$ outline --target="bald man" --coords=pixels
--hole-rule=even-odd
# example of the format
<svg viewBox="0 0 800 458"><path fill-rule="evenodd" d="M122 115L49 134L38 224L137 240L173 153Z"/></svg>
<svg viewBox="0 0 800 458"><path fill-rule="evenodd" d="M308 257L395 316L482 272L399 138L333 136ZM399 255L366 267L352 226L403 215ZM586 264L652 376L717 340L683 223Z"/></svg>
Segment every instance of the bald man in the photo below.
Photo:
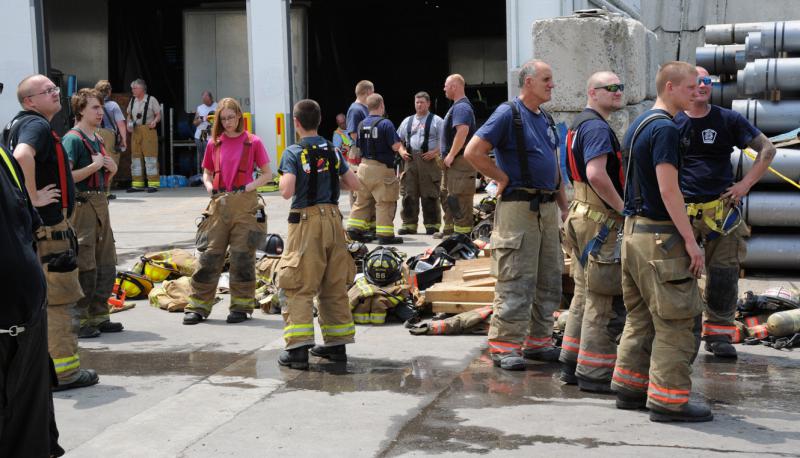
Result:
<svg viewBox="0 0 800 458"><path fill-rule="evenodd" d="M684 136L690 138L690 145L683 159L680 176L681 186L696 238L702 242L706 257L705 312L703 326L703 335L706 350L719 357L736 359L737 353L731 342L738 331L734 323L736 308L740 262L745 258L746 248L745 238L749 232L741 217L740 201L766 172L777 150L767 137L737 112L710 104L711 80L708 71L702 67L696 67L698 74L696 97L690 108L677 114L674 119ZM750 171L743 177L740 170L734 175L730 157L734 146L740 149L750 148L759 153Z"/></svg>
<svg viewBox="0 0 800 458"><path fill-rule="evenodd" d="M614 72L605 71L592 74L586 85L587 107L573 121L568 131L566 140L568 175L574 187L574 198L564 225L565 242L570 248L572 274L575 286L559 359L563 363L561 379L568 384L577 384L582 391L609 393L612 372L616 359L616 339L621 334L625 317L622 295L619 241L623 223L622 176L621 149L618 139L607 121L610 115L624 106L623 84Z"/></svg>
<svg viewBox="0 0 800 458"><path fill-rule="evenodd" d="M441 187L440 198L444 216L444 224L441 232L434 233L432 237L441 239L453 233L471 234L473 222L472 210L475 187L476 171L463 155L465 147L472 137L476 129L474 110L469 100L465 95L465 80L460 74L453 74L447 77L444 87L445 96L454 102L448 111L443 122L442 156L444 168Z"/></svg>
<svg viewBox="0 0 800 458"><path fill-rule="evenodd" d="M73 319L76 302L83 297L77 265L78 239L69 221L75 206L75 188L68 159L58 137L49 124L53 117L61 108L59 87L43 75L33 75L23 80L16 91L22 109L11 121L4 132L4 139L23 170L27 191L44 224L36 232L39 258L44 268L47 285L47 309L49 352L53 360L58 378L56 391L88 386L98 383L99 379L94 370L81 368L78 352L78 321Z"/></svg>

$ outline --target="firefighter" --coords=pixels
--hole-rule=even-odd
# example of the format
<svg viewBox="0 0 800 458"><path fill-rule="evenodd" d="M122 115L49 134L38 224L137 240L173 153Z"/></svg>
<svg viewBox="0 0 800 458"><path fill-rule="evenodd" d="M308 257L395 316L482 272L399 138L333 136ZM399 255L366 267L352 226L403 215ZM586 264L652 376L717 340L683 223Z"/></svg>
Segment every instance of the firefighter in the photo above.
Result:
<svg viewBox="0 0 800 458"><path fill-rule="evenodd" d="M650 409L650 421L711 421L713 416L708 406L700 403L690 403L691 367L699 346L700 325L703 306L697 282L703 270L704 254L696 242L679 187L678 175L682 145L679 131L672 118L678 111L690 108L697 85L697 72L693 66L684 62L669 62L662 65L656 77L657 99L652 109L637 117L628 129L623 143L627 152L624 207L625 220L622 248L622 286L627 315L612 378L612 387L617 393L617 409Z"/></svg>
<svg viewBox="0 0 800 458"><path fill-rule="evenodd" d="M476 129L476 122L473 108L465 93L465 80L460 74L453 74L447 77L444 87L445 96L453 102L443 121L443 143L441 147L442 159L444 168L440 193L441 206L444 212L444 222L442 231L432 234L434 238L441 239L453 233L471 234L474 217L472 213L476 174L475 169L463 156L465 146L469 143Z"/></svg>
<svg viewBox="0 0 800 458"><path fill-rule="evenodd" d="M705 349L720 357L736 358L737 353L731 342L736 330L734 323L738 293L738 281L741 261L745 259L747 228L742 219L740 201L766 172L776 153L776 149L765 135L738 113L710 104L711 80L708 71L698 66L698 90L694 101L689 109L676 115L675 120L683 135L690 138L690 145L683 159L680 176L681 187L695 235L702 243L706 258L705 312L703 326ZM740 168L735 176L730 156L734 146L743 149L749 147L759 153L749 173L742 177Z"/></svg>
<svg viewBox="0 0 800 458"><path fill-rule="evenodd" d="M183 324L194 325L208 318L214 302L219 277L225 264L226 252L230 252L230 281L231 303L226 322L231 323L243 322L251 315L255 305L255 252L262 242L266 233L266 215L257 189L272 179L268 155L260 138L246 131L240 105L234 98L224 98L218 102L218 116L213 125L212 136L206 149L203 161L203 182L211 198L197 231L196 248L200 253L199 266L192 276L189 303L184 312ZM261 174L257 179L253 180L253 167L259 167Z"/></svg>
<svg viewBox="0 0 800 458"><path fill-rule="evenodd" d="M76 115L76 125L63 137L63 144L72 168L72 176L76 189L76 207L71 222L77 234L79 248L78 259L79 278L84 297L77 302L76 310L80 325L78 338L98 337L102 332L119 332L123 330L122 324L110 321L108 299L111 294L115 280L117 259L113 233L110 222L108 199L105 192L107 181L118 169L112 157L107 153L98 131L103 117L103 97L98 91L91 89L80 89L71 99L72 112Z"/></svg>
<svg viewBox="0 0 800 458"><path fill-rule="evenodd" d="M549 100L554 86L551 67L543 61L533 60L524 64L519 75L519 97L499 106L468 144L465 156L477 170L498 183L498 199L491 241L493 250L491 272L497 278L493 304L493 312L488 336L490 353L495 365L506 370L525 370L525 358L546 361L558 361L559 351L552 340L553 314L561 301L561 277L563 257L559 236L559 220L567 216L567 202L558 164L558 139L552 117L539 106ZM488 154L493 148L497 148L496 165Z"/></svg>
<svg viewBox="0 0 800 458"><path fill-rule="evenodd" d="M611 72L597 72L587 80L587 108L574 119L569 129L566 142L568 175L574 189L574 198L564 225L566 245L570 247L572 275L575 283L574 294L570 307L559 360L563 363L561 380L569 384L576 384L584 391L609 393L612 372L616 359L616 340L623 330L625 312L622 297L620 256L618 249L618 233L622 230L623 216L621 151L617 137L607 121L611 113L624 107L623 86L618 76Z"/></svg>
<svg viewBox="0 0 800 458"><path fill-rule="evenodd" d="M33 204L42 220L42 225L36 232L38 254L44 269L47 282L47 304L48 349L54 363L58 381L55 391L84 387L98 383L99 379L94 370L81 368L78 352L78 323L73 317L76 302L83 297L79 276L77 253L78 241L70 222L75 205L75 189L68 161L59 137L52 129L49 122L61 109L60 88L43 75L33 75L20 82L17 92L18 99L23 108L6 127L4 139L24 172L26 188Z"/></svg>
<svg viewBox="0 0 800 458"><path fill-rule="evenodd" d="M131 169L132 185L127 192L157 192L160 184L158 157L158 136L155 129L161 118L161 112L158 100L147 93L147 86L144 80L137 79L131 83L132 96L127 108L128 130L132 133L131 144Z"/></svg>
<svg viewBox="0 0 800 458"><path fill-rule="evenodd" d="M290 146L284 151L279 169L281 176L279 186L282 198L292 200L288 220L289 226L285 249L277 267L276 282L286 295L287 303L283 309L285 349L279 356L278 364L296 369L307 369L309 347L313 355L335 361L347 361L345 344L354 343L355 327L348 300L347 289L355 275L355 264L348 250L338 203L340 188L352 191L358 189L359 181L344 159L327 140L317 134L322 115L319 105L314 100L307 99L297 102L293 109L294 126L301 139L299 143ZM323 340L323 345L316 345L312 309L315 295L319 298L318 318Z"/></svg>
<svg viewBox="0 0 800 458"><path fill-rule="evenodd" d="M402 244L404 239L395 236L393 223L400 191L400 183L395 170L395 160L398 152L403 159L408 156L391 121L383 117L385 112L383 97L376 92L367 97L369 116L359 124L357 144L363 157L357 175L361 185L357 195L355 206L351 211L347 226L348 235L354 240L363 242L368 239L364 235L369 229L369 216L374 213L376 217L376 233L379 245Z"/></svg>
<svg viewBox="0 0 800 458"><path fill-rule="evenodd" d="M397 132L404 143L407 155L403 157L401 181L402 208L401 215L403 223L398 234L416 234L421 203L425 233L431 235L439 230L441 218L439 204L440 187L442 172L436 159L440 155L439 146L439 136L442 129L443 119L430 112L430 95L422 90L416 94L414 100L416 114L404 119Z"/></svg>
<svg viewBox="0 0 800 458"><path fill-rule="evenodd" d="M361 80L356 84L355 89L356 100L349 105L345 118L345 128L352 142L346 157L354 174L357 174L362 158L362 153L357 143L358 133L358 127L363 120L369 116L369 110L367 106L367 97L374 93L374 85L371 81L365 80ZM374 240L375 236L375 214L374 210L366 218L365 231L362 236L364 240L369 241ZM352 211L355 205L358 190L354 190L350 192L350 210Z"/></svg>

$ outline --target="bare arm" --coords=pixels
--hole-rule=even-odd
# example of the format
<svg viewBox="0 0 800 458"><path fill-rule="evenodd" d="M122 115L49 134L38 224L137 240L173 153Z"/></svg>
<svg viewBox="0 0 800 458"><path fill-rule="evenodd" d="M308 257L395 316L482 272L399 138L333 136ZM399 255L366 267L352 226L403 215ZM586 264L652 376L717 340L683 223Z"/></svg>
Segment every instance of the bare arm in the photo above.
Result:
<svg viewBox="0 0 800 458"><path fill-rule="evenodd" d="M458 153L464 145L469 131L469 125L461 124L455 127L456 133L453 140L453 143L450 147L450 149L444 161L446 166L449 167L455 159Z"/></svg>
<svg viewBox="0 0 800 458"><path fill-rule="evenodd" d="M352 169L348 169L345 174L341 176L341 188L348 191L357 191L360 187L360 183L357 176L353 173Z"/></svg>
<svg viewBox="0 0 800 458"><path fill-rule="evenodd" d="M607 160L607 155L603 154L590 160L586 165L586 172L588 180L594 191L598 194L601 199L619 213L621 214L624 208L624 203L614 186L606 170Z"/></svg>
<svg viewBox="0 0 800 458"><path fill-rule="evenodd" d="M722 194L722 198L730 198L738 203L763 176L767 171L774 158L776 151L775 147L763 133L752 139L748 146L752 149L758 152L757 156L750 171L739 182L735 183Z"/></svg>
<svg viewBox="0 0 800 458"><path fill-rule="evenodd" d="M661 163L656 166L656 174L661 197L673 223L674 223L684 241L686 250L691 259L690 270L695 277L699 278L703 272L704 262L704 253L699 247L694 237L691 224L686 213L684 200L679 187L678 174L678 170L674 165L667 163Z"/></svg>
<svg viewBox="0 0 800 458"><path fill-rule="evenodd" d="M121 140L121 146L124 148L128 147L127 146L127 126L125 120L120 120L115 122L118 128L120 134Z"/></svg>
<svg viewBox="0 0 800 458"><path fill-rule="evenodd" d="M496 181L498 186L496 195L501 196L509 181L509 176L498 167L489 155L489 153L493 147L490 143L477 136L473 136L466 148L464 155L466 160L478 171L485 176Z"/></svg>
<svg viewBox="0 0 800 458"><path fill-rule="evenodd" d="M251 191L256 190L260 187L263 186L272 179L272 172L268 164L265 163L260 169L261 173L257 179L245 186L245 191Z"/></svg>
<svg viewBox="0 0 800 458"><path fill-rule="evenodd" d="M561 169L559 166L558 171L560 182L560 186L556 194L556 202L560 210L560 214L562 222L566 220L569 210L569 204L566 193L566 187L565 182L561 176Z"/></svg>
<svg viewBox="0 0 800 458"><path fill-rule="evenodd" d="M92 175L96 173L103 167L104 157L99 154L95 154L91 156L92 162L88 165L80 169L72 170L71 174L75 183L78 183L83 181ZM74 166L70 160L70 167Z"/></svg>
<svg viewBox="0 0 800 458"><path fill-rule="evenodd" d="M20 143L15 148L13 154L22 169L25 180L26 189L34 207L42 207L59 201L61 193L56 184L51 184L46 186L40 190L37 190L35 175L35 150L29 145L25 143Z"/></svg>
<svg viewBox="0 0 800 458"><path fill-rule="evenodd" d="M203 183L208 193L211 194L213 193L213 171L204 168L203 171Z"/></svg>
<svg viewBox="0 0 800 458"><path fill-rule="evenodd" d="M294 193L295 193L296 177L294 174L288 173L283 173L280 177L279 186L279 190L282 197L287 200L293 197Z"/></svg>

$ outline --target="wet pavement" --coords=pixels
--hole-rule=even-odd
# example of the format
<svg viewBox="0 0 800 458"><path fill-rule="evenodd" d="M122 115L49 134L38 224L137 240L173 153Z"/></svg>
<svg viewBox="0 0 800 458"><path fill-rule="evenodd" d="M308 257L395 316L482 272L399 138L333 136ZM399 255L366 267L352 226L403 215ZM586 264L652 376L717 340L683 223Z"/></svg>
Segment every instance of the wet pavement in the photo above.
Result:
<svg viewBox="0 0 800 458"><path fill-rule="evenodd" d="M694 398L711 403L716 421L700 424L651 424L646 412L617 411L612 397L585 393L558 381L558 364L530 363L527 372L507 372L494 368L486 353L485 336L411 336L401 325L358 326L356 344L348 347L348 363L333 363L312 357L310 371L297 371L277 366L276 359L282 345L282 318L256 311L252 319L238 325L225 324L228 296L224 295L208 321L194 326L181 325L181 314L169 314L138 300L134 309L111 316L127 327L122 333L81 340L81 365L98 370L101 380L98 386L54 394L62 444L72 456L218 457L223 456L386 456L452 455L530 456L547 453L563 456L662 456L678 453L689 456L743 455L800 456L800 352L738 345L740 356L736 361L721 361L701 350L694 367ZM205 207L202 194L184 190L174 194L163 192L150 206L173 208L174 239L192 233L191 216ZM170 235L125 221L116 235L129 264L142 247L157 246ZM412 254L434 242L424 235L403 247ZM270 219L270 230L285 234L286 223L278 217ZM120 221L124 206L112 204L112 221ZM762 288L765 280L743 284L742 290ZM285 204L270 196L267 208ZM158 213L149 206L145 214Z"/></svg>

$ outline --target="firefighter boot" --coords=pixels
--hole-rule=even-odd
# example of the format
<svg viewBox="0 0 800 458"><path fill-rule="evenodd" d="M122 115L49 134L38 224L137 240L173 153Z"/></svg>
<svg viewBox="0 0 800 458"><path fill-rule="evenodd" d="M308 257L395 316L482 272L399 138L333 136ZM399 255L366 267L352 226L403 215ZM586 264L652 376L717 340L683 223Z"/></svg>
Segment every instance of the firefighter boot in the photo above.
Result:
<svg viewBox="0 0 800 458"><path fill-rule="evenodd" d="M185 312L183 320L183 325L194 325L199 323L204 320L204 317L198 313L194 312Z"/></svg>
<svg viewBox="0 0 800 458"><path fill-rule="evenodd" d="M523 354L526 359L528 359L546 362L557 362L561 353L561 349L557 347L546 347L548 348L534 349L524 349Z"/></svg>
<svg viewBox="0 0 800 458"><path fill-rule="evenodd" d="M654 422L704 422L713 420L713 415L708 405L701 403L694 404L689 401L681 407L679 411L671 411L663 410L653 406L650 410L650 420Z"/></svg>
<svg viewBox="0 0 800 458"><path fill-rule="evenodd" d="M94 369L79 369L77 378L71 382L67 383L63 383L59 382L58 386L51 388L54 392L86 387L99 383L99 378Z"/></svg>
<svg viewBox="0 0 800 458"><path fill-rule="evenodd" d="M575 385L579 382L575 374L576 368L576 363L570 363L562 362L562 366L560 378L561 381L568 385Z"/></svg>
<svg viewBox="0 0 800 458"><path fill-rule="evenodd" d="M311 355L328 359L335 362L347 362L346 348L344 343L339 345L327 346L317 345L310 349Z"/></svg>
<svg viewBox="0 0 800 458"><path fill-rule="evenodd" d="M86 325L79 327L78 338L93 338L101 336L101 331L97 327Z"/></svg>
<svg viewBox="0 0 800 458"><path fill-rule="evenodd" d="M387 245L402 244L404 240L400 237L394 236L379 236L377 239L377 243L380 245Z"/></svg>
<svg viewBox="0 0 800 458"><path fill-rule="evenodd" d="M647 410L646 404L647 400L646 393L642 392L640 394L617 388L617 393L616 408L624 410Z"/></svg>
<svg viewBox="0 0 800 458"><path fill-rule="evenodd" d="M523 358L518 356L507 356L500 359L493 360L495 366L505 370L514 371L518 371L525 370L526 366L525 362Z"/></svg>
<svg viewBox="0 0 800 458"><path fill-rule="evenodd" d="M278 357L278 361L279 365L288 367L299 370L307 370L309 366L308 361L308 350L311 346L307 345L304 346L287 350L283 350Z"/></svg>
<svg viewBox="0 0 800 458"><path fill-rule="evenodd" d="M117 322L113 322L109 320L102 322L95 327L102 333L110 333L119 332L123 331L124 327L121 323Z"/></svg>
<svg viewBox="0 0 800 458"><path fill-rule="evenodd" d="M723 358L737 358L737 351L731 343L724 340L718 340L714 341L706 341L705 346L705 350L710 352L714 354L715 356Z"/></svg>
<svg viewBox="0 0 800 458"><path fill-rule="evenodd" d="M603 382L601 381L591 380L580 376L576 376L577 380L577 384L580 391L603 394L610 394L614 393L611 389L610 385L610 381Z"/></svg>
<svg viewBox="0 0 800 458"><path fill-rule="evenodd" d="M228 315L226 319L226 323L238 323L246 321L248 318L248 314L244 312L238 311L231 311Z"/></svg>

